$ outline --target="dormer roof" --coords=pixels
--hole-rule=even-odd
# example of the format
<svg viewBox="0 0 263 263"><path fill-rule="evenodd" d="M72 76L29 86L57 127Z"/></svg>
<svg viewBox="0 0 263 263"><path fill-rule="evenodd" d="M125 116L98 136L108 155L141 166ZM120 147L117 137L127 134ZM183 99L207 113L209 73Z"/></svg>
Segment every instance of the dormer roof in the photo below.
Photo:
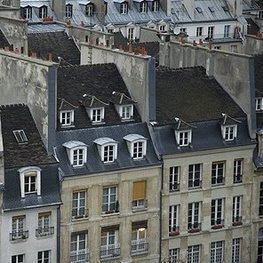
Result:
<svg viewBox="0 0 263 263"><path fill-rule="evenodd" d="M65 110L73 110L79 107L74 105L62 98L58 98L58 102L60 102L60 105L59 103L58 108L60 111Z"/></svg>
<svg viewBox="0 0 263 263"><path fill-rule="evenodd" d="M66 142L62 145L65 147L69 149L71 149L79 147L84 147L88 146L84 143L80 141L69 141L67 142Z"/></svg>
<svg viewBox="0 0 263 263"><path fill-rule="evenodd" d="M143 135L137 134L129 134L127 135L123 138L123 139L127 141L132 142L139 140L145 140L145 137L141 136Z"/></svg>
<svg viewBox="0 0 263 263"><path fill-rule="evenodd" d="M188 130L193 128L194 126L188 123L177 117L175 117L175 130Z"/></svg>
<svg viewBox="0 0 263 263"><path fill-rule="evenodd" d="M104 107L109 105L109 104L101 100L95 96L86 94L84 94L83 97L82 101L81 99L81 104L85 107L89 108Z"/></svg>
<svg viewBox="0 0 263 263"><path fill-rule="evenodd" d="M112 94L111 100L114 104L118 105L122 105L133 104L137 102L135 101L130 97L124 93L120 93L120 92L113 91Z"/></svg>
<svg viewBox="0 0 263 263"><path fill-rule="evenodd" d="M94 139L94 143L95 143L102 146L103 145L104 145L112 143L117 143L116 141L111 138L107 137L103 137L99 138L95 140Z"/></svg>
<svg viewBox="0 0 263 263"><path fill-rule="evenodd" d="M220 124L223 125L235 125L241 122L242 121L236 120L238 119L233 118L230 116L224 113L222 113L222 119L220 120Z"/></svg>

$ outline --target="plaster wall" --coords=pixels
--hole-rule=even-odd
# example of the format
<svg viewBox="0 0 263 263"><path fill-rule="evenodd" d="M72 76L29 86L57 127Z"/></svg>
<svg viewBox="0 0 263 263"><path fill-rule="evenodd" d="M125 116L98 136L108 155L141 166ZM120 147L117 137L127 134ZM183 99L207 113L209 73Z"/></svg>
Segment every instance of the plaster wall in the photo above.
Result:
<svg viewBox="0 0 263 263"><path fill-rule="evenodd" d="M18 8L9 7L1 8L1 5L0 7L0 16L2 16L12 18L18 18L19 20L20 16L20 9Z"/></svg>
<svg viewBox="0 0 263 263"><path fill-rule="evenodd" d="M252 254L254 247L251 233L253 221L253 203L258 203L257 199L253 197L253 185L254 168L252 158L253 150L255 146L246 146L210 151L167 156L164 157L162 208L162 218L163 222L162 226L162 258L167 260L169 249L180 248L181 258L185 257L188 246L201 244L201 257L200 262L209 262L210 258L210 248L211 242L219 241L223 240L225 249L224 254L224 259L230 259L232 251L232 238L242 238L242 245L241 254L242 262L256 262L255 258L255 254ZM216 230L211 229L211 199L224 198L224 227ZM188 204L194 202L201 202L201 215L200 219L201 223L201 231L197 233L188 233ZM188 189L188 167L192 164L201 164L202 167L201 172L202 188ZM211 186L211 178L212 162L225 161L225 167L224 172L225 178L225 185ZM179 205L179 224L180 234L177 236L169 236L169 205ZM242 206L241 210L242 220L242 225L238 226L232 226L232 209L234 196L242 196ZM175 192L169 192L169 179L170 167L180 166L180 190ZM242 183L233 184L234 159L243 159L243 176Z"/></svg>
<svg viewBox="0 0 263 263"><path fill-rule="evenodd" d="M37 262L37 253L40 251L50 250L51 260L50 262L57 262L57 224L57 206L51 206L49 207L37 208L12 212L6 212L2 214L1 237L0 262L11 262L11 256L14 255L24 254L25 262ZM14 241L10 241L9 235L12 231L12 216L25 216L25 231L28 230L29 232L29 237L26 239ZM54 228L54 234L49 236L40 238L35 236L36 229L38 228L38 213L44 213L47 212L51 212L51 219L50 226Z"/></svg>
<svg viewBox="0 0 263 263"><path fill-rule="evenodd" d="M149 56L145 55L136 55L132 53L121 51L117 49L109 49L102 46L90 46L84 43L81 43L81 64L89 64L112 63L116 64L117 67L132 97L137 103L138 108L143 121L155 120L155 59Z"/></svg>
<svg viewBox="0 0 263 263"><path fill-rule="evenodd" d="M62 200L63 204L61 207L61 251L64 251L61 255L61 262L65 263L69 263L71 234L75 232L88 232L88 248L90 255L90 263L96 263L100 261L101 227L115 225L119 225L119 239L121 250L120 258L110 260L110 262L138 262L157 263L159 259L159 238L160 230L159 226L160 200L159 196L160 188L161 167L154 167L128 170L115 172L74 177L68 178L64 178L62 185ZM148 252L135 256L131 256L130 252L131 248L131 230L132 222L144 221L147 220L147 240L149 247ZM102 214L102 205L103 187L107 186L117 186L119 206L119 213L106 214ZM77 219L71 218L72 200L72 192L81 190L87 192L87 201L88 217ZM147 208L139 211L132 210L133 182L146 180L146 190Z"/></svg>
<svg viewBox="0 0 263 263"><path fill-rule="evenodd" d="M16 48L18 48L20 51L22 46L24 48L24 52L26 55L28 51L27 32L27 21L19 19L1 16L0 19L0 28L10 44L14 46L14 50Z"/></svg>
<svg viewBox="0 0 263 263"><path fill-rule="evenodd" d="M158 28L158 26L156 29L152 29L144 27L141 27L140 34L140 42L153 42L157 41L155 42L160 42L160 38L156 35L159 33ZM166 26L167 28L167 25Z"/></svg>
<svg viewBox="0 0 263 263"><path fill-rule="evenodd" d="M0 63L1 67L0 76L0 104L4 105L11 104L24 103L28 105L42 139L48 149L48 135L50 138L50 144L51 144L51 134L55 132L56 114L56 63L45 61L16 54L12 52L7 52L0 49Z"/></svg>
<svg viewBox="0 0 263 263"><path fill-rule="evenodd" d="M251 55L263 54L263 38L259 38L255 36L249 35L247 36L246 37L246 44L244 49L244 53Z"/></svg>

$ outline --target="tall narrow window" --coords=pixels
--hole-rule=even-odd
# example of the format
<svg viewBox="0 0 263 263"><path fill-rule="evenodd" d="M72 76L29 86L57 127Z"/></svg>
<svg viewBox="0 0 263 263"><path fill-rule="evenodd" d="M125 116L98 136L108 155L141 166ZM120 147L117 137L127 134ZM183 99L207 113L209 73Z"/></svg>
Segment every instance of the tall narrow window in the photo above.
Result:
<svg viewBox="0 0 263 263"><path fill-rule="evenodd" d="M155 12L159 11L159 0L154 0L152 3L152 11Z"/></svg>
<svg viewBox="0 0 263 263"><path fill-rule="evenodd" d="M140 4L140 12L142 13L146 13L147 11L147 2L146 1L142 1Z"/></svg>
<svg viewBox="0 0 263 263"><path fill-rule="evenodd" d="M50 250L45 250L47 251L42 251L38 252L38 259L37 263L51 263L50 252Z"/></svg>
<svg viewBox="0 0 263 263"><path fill-rule="evenodd" d="M84 150L83 148L79 148L74 150L73 151L73 166L83 166L84 164Z"/></svg>
<svg viewBox="0 0 263 263"><path fill-rule="evenodd" d="M28 172L24 174L24 192L25 194L34 193L37 191L37 172L33 171L32 172Z"/></svg>
<svg viewBox="0 0 263 263"><path fill-rule="evenodd" d="M241 263L241 243L242 239L240 238L234 238L232 241L232 263Z"/></svg>
<svg viewBox="0 0 263 263"><path fill-rule="evenodd" d="M233 199L232 217L232 224L234 225L238 225L242 224L241 208L242 206L242 196L234 196Z"/></svg>
<svg viewBox="0 0 263 263"><path fill-rule="evenodd" d="M211 245L211 251L210 256L211 254L210 262L213 263L223 263L224 261L224 241L218 241L216 242L212 242Z"/></svg>
<svg viewBox="0 0 263 263"><path fill-rule="evenodd" d="M128 40L134 40L134 28L128 28L128 31L127 36Z"/></svg>
<svg viewBox="0 0 263 263"><path fill-rule="evenodd" d="M127 14L128 12L128 4L125 2L124 2L120 4L120 13L123 14Z"/></svg>
<svg viewBox="0 0 263 263"><path fill-rule="evenodd" d="M260 183L259 199L259 216L263 216L263 182Z"/></svg>
<svg viewBox="0 0 263 263"><path fill-rule="evenodd" d="M208 37L209 39L213 39L214 35L214 26L210 26L209 28L208 26Z"/></svg>
<svg viewBox="0 0 263 263"><path fill-rule="evenodd" d="M76 218L80 217L87 216L86 199L86 191L79 191L77 192L73 192L72 199L72 217Z"/></svg>
<svg viewBox="0 0 263 263"><path fill-rule="evenodd" d="M174 236L179 234L179 205L174 205L169 207L169 234L170 236Z"/></svg>
<svg viewBox="0 0 263 263"><path fill-rule="evenodd" d="M235 160L234 161L234 165L233 180L234 183L242 183L243 167L243 160L241 159L237 159Z"/></svg>
<svg viewBox="0 0 263 263"><path fill-rule="evenodd" d="M201 164L192 164L194 165L189 165L188 182L188 187L191 188L197 188L201 187Z"/></svg>
<svg viewBox="0 0 263 263"><path fill-rule="evenodd" d="M135 210L139 209L143 209L147 207L146 196L146 181L138 181L133 183L133 194L132 209Z"/></svg>
<svg viewBox="0 0 263 263"><path fill-rule="evenodd" d="M134 254L135 254L147 251L148 250L147 237L147 221L142 221L138 222L133 222L132 225L132 232L131 249L131 253Z"/></svg>
<svg viewBox="0 0 263 263"><path fill-rule="evenodd" d="M169 184L169 188L170 192L177 191L179 191L179 185L180 181L179 176L180 167L176 166L172 167L170 167Z"/></svg>
<svg viewBox="0 0 263 263"><path fill-rule="evenodd" d="M11 258L11 263L24 263L25 262L24 259L24 254L19 254L21 255L13 255Z"/></svg>
<svg viewBox="0 0 263 263"><path fill-rule="evenodd" d="M189 203L188 206L188 231L192 233L193 232L197 232L201 231L201 202L195 202L193 203Z"/></svg>
<svg viewBox="0 0 263 263"><path fill-rule="evenodd" d="M26 6L28 7L25 7L21 10L23 10L23 14L22 15L24 19L31 20L32 18L32 7L30 6Z"/></svg>
<svg viewBox="0 0 263 263"><path fill-rule="evenodd" d="M52 227L50 226L51 222L51 212L47 212L43 213L39 213L38 216L38 229L36 231L36 236L39 237L48 236L54 234L54 227Z"/></svg>
<svg viewBox="0 0 263 263"><path fill-rule="evenodd" d="M25 231L25 216L15 216L17 217L12 217L12 233L10 235L10 240L24 239L28 238L28 231Z"/></svg>
<svg viewBox="0 0 263 263"><path fill-rule="evenodd" d="M169 263L177 263L179 262L180 250L179 248L172 248L174 249L169 249Z"/></svg>
<svg viewBox="0 0 263 263"><path fill-rule="evenodd" d="M200 262L201 250L201 245L192 245L194 246L190 246L188 247L187 256L187 263L200 263L201 261Z"/></svg>
<svg viewBox="0 0 263 263"><path fill-rule="evenodd" d="M212 164L212 185L215 185L224 184L224 174L225 166L225 162L217 162Z"/></svg>
<svg viewBox="0 0 263 263"><path fill-rule="evenodd" d="M118 257L120 254L119 234L119 226L110 226L112 227L108 227L102 228L101 233L101 258L109 258Z"/></svg>
<svg viewBox="0 0 263 263"><path fill-rule="evenodd" d="M257 262L263 262L263 228L260 228L258 232L258 251L257 258Z"/></svg>
<svg viewBox="0 0 263 263"><path fill-rule="evenodd" d="M43 5L45 6L40 7L39 10L39 18L43 19L43 18L47 17L47 10L48 12L47 6Z"/></svg>
<svg viewBox="0 0 263 263"><path fill-rule="evenodd" d="M93 9L93 4L87 4L85 8L86 16L90 17L93 16L93 11L94 7Z"/></svg>
<svg viewBox="0 0 263 263"><path fill-rule="evenodd" d="M67 4L65 8L65 17L68 18L72 18L73 12L73 5L71 4Z"/></svg>
<svg viewBox="0 0 263 263"><path fill-rule="evenodd" d="M203 33L203 27L197 27L196 31L196 35L197 37L201 37Z"/></svg>
<svg viewBox="0 0 263 263"><path fill-rule="evenodd" d="M224 30L224 38L229 38L230 34L230 25L225 25Z"/></svg>
<svg viewBox="0 0 263 263"><path fill-rule="evenodd" d="M114 153L115 145L108 145L104 146L103 156L105 157L103 159L105 163L109 162L113 162L114 160Z"/></svg>
<svg viewBox="0 0 263 263"><path fill-rule="evenodd" d="M88 234L85 232L81 233L72 233L71 238L71 242L70 261L71 263L80 262L88 262L89 256L88 252L87 239Z"/></svg>
<svg viewBox="0 0 263 263"><path fill-rule="evenodd" d="M211 226L213 229L222 228L224 224L224 199L215 199L211 201Z"/></svg>
<svg viewBox="0 0 263 263"><path fill-rule="evenodd" d="M102 212L107 213L111 213L118 212L119 210L117 198L117 187L115 186L111 186L113 187L104 187L103 190L103 199L102 208Z"/></svg>

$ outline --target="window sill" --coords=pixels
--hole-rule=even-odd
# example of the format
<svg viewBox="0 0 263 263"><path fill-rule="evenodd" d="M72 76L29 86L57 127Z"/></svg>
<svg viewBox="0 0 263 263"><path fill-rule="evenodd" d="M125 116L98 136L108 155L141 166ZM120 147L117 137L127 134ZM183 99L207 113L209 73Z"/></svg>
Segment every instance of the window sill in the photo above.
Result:
<svg viewBox="0 0 263 263"><path fill-rule="evenodd" d="M225 225L215 225L210 228L213 230L222 229L224 226Z"/></svg>
<svg viewBox="0 0 263 263"><path fill-rule="evenodd" d="M237 226L241 226L242 224L242 222L233 222L232 225L233 227Z"/></svg>
<svg viewBox="0 0 263 263"><path fill-rule="evenodd" d="M142 208L133 207L132 210L133 214L134 213L140 212L147 211L147 207L140 207Z"/></svg>
<svg viewBox="0 0 263 263"><path fill-rule="evenodd" d="M78 221L87 220L89 218L88 215L85 215L81 216L74 216L72 217L72 221Z"/></svg>
<svg viewBox="0 0 263 263"><path fill-rule="evenodd" d="M192 229L188 230L188 233L192 234L201 232L201 229Z"/></svg>
<svg viewBox="0 0 263 263"><path fill-rule="evenodd" d="M115 255L117 256L112 255L114 256L110 256L100 257L100 261L102 262L115 260L120 258L120 255Z"/></svg>
<svg viewBox="0 0 263 263"><path fill-rule="evenodd" d="M172 237L180 235L180 232L178 231L174 232L170 232L169 234L169 237Z"/></svg>
<svg viewBox="0 0 263 263"><path fill-rule="evenodd" d="M142 251L131 251L131 256L139 256L143 255L148 254L148 250L144 250Z"/></svg>
<svg viewBox="0 0 263 263"><path fill-rule="evenodd" d="M120 212L104 212L100 215L103 217L113 216L116 215L114 216L119 215L120 215Z"/></svg>

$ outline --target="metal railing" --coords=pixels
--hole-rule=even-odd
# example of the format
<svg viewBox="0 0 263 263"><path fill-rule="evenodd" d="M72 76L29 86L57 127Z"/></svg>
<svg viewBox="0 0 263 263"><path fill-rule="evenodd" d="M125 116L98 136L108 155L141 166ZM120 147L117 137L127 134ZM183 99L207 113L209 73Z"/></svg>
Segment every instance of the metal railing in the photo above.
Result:
<svg viewBox="0 0 263 263"><path fill-rule="evenodd" d="M43 227L45 228L40 228L36 229L35 233L36 237L40 237L49 236L54 234L54 227Z"/></svg>
<svg viewBox="0 0 263 263"><path fill-rule="evenodd" d="M220 229L224 227L224 219L218 219L216 220L211 220L211 228L214 229Z"/></svg>
<svg viewBox="0 0 263 263"><path fill-rule="evenodd" d="M119 244L117 245L109 245L101 246L101 248L100 255L101 259L110 258L119 257L120 255L120 248Z"/></svg>
<svg viewBox="0 0 263 263"><path fill-rule="evenodd" d="M169 229L169 236L174 236L179 235L179 226L174 226L170 228Z"/></svg>
<svg viewBox="0 0 263 263"><path fill-rule="evenodd" d="M147 244L146 240L134 240L132 241L131 242L131 254L134 254L146 252L148 251L148 242Z"/></svg>
<svg viewBox="0 0 263 263"><path fill-rule="evenodd" d="M148 202L147 204L147 200L143 199L145 200L136 200L132 201L132 210L138 210L147 208Z"/></svg>
<svg viewBox="0 0 263 263"><path fill-rule="evenodd" d="M202 186L202 180L198 179L194 180L188 181L188 188L191 189L201 188Z"/></svg>
<svg viewBox="0 0 263 263"><path fill-rule="evenodd" d="M89 262L89 252L88 252L85 250L77 252L71 252L70 257L70 262L73 263L85 263Z"/></svg>
<svg viewBox="0 0 263 263"><path fill-rule="evenodd" d="M73 208L72 211L72 218L76 219L86 217L88 217L88 209L84 208L79 208L81 209L75 208Z"/></svg>
<svg viewBox="0 0 263 263"><path fill-rule="evenodd" d="M188 232L191 233L196 233L201 231L201 223L197 223L191 224L192 223L188 224Z"/></svg>
<svg viewBox="0 0 263 263"><path fill-rule="evenodd" d="M172 183L174 184L170 183L169 187L169 191L172 192L179 191L180 189L180 184L178 183Z"/></svg>
<svg viewBox="0 0 263 263"><path fill-rule="evenodd" d="M19 240L23 240L28 238L29 236L29 231L19 231L17 232L13 232L9 234L10 241Z"/></svg>

